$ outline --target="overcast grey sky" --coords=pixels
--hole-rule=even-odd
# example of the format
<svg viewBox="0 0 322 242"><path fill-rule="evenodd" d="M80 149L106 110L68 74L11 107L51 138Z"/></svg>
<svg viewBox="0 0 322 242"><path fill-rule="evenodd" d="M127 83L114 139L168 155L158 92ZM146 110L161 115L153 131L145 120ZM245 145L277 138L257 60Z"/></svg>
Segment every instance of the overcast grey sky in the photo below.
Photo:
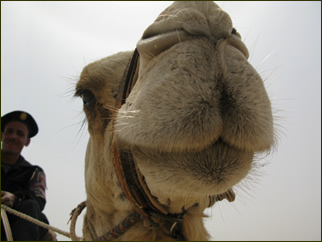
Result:
<svg viewBox="0 0 322 242"><path fill-rule="evenodd" d="M239 2L217 2L231 17L236 28L240 33L250 52L250 62L263 77L269 95L272 101L279 143L277 150L264 160L270 164L262 168L254 181L249 180L237 189L237 199L234 203L220 202L206 212L212 216L205 221L213 240L321 240L321 2ZM69 230L68 220L70 211L86 198L84 184L84 156L88 137L86 124L82 129L83 116L82 111L82 101L72 97L75 84L83 67L91 62L120 51L135 49L136 44L144 30L170 2L51 2L1 1L1 115L14 110L24 110L31 113L38 122L40 132L23 151L24 157L32 163L40 165L46 171L48 183L46 213L52 225L64 230ZM77 225L77 233L81 236L82 214ZM58 236L59 240L68 240L63 236Z"/></svg>

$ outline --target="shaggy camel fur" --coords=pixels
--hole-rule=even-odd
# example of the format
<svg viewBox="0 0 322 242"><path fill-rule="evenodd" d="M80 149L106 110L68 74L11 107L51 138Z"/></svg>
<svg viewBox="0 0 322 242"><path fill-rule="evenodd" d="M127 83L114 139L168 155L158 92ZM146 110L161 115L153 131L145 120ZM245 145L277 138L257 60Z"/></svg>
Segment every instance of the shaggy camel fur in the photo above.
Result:
<svg viewBox="0 0 322 242"><path fill-rule="evenodd" d="M181 2L175 2L160 14L153 24L148 27L136 45L140 55L137 81L125 104L119 110L114 107L117 94L122 76L132 52L121 52L88 65L83 70L76 88L76 95L83 99L90 134L85 161L85 180L87 196L87 209L84 220L83 235L86 240L93 240L116 226L134 211L134 206L125 196L121 188L112 163L112 131L121 149L132 153L139 170L142 174L151 193L170 214L181 213L186 208L182 230L185 240L209 240L209 235L203 224L203 212L209 205L213 205L209 198L234 200L232 187L241 181L251 169L255 154L269 150L273 142L273 121L270 102L261 78L247 60L248 52L239 35L233 27L230 17L213 2ZM155 230L144 226L143 221L138 222L117 240L173 240L168 233L173 223L152 215L152 220L161 226Z"/></svg>

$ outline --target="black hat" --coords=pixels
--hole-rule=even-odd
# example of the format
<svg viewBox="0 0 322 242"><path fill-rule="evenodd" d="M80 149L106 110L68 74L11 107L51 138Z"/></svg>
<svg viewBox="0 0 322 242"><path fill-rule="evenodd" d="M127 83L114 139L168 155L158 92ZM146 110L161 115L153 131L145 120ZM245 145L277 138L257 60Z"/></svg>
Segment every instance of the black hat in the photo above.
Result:
<svg viewBox="0 0 322 242"><path fill-rule="evenodd" d="M4 131L6 124L10 122L11 121L19 121L23 123L28 127L29 133L28 138L34 137L38 132L38 127L36 122L30 114L26 112L22 111L13 111L1 117L1 132L5 132Z"/></svg>

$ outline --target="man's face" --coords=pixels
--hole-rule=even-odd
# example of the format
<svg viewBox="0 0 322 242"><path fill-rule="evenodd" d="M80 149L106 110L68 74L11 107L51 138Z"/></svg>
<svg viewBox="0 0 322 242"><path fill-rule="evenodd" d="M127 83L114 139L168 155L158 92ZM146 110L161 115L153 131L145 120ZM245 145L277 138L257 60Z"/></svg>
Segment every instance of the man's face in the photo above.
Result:
<svg viewBox="0 0 322 242"><path fill-rule="evenodd" d="M16 154L20 154L24 146L28 146L30 142L30 138L28 138L28 129L26 125L21 122L17 121L12 121L8 123L7 123L1 137L2 145L2 151L8 153L18 155Z"/></svg>

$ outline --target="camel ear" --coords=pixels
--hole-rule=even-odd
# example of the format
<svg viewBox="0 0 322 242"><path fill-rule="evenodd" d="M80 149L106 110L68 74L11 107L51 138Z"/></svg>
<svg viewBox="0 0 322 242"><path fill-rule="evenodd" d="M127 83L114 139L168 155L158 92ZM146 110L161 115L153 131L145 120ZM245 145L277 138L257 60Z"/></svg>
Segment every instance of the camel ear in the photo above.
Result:
<svg viewBox="0 0 322 242"><path fill-rule="evenodd" d="M29 146L29 145L31 141L31 140L32 139L28 138L25 144L26 147Z"/></svg>

